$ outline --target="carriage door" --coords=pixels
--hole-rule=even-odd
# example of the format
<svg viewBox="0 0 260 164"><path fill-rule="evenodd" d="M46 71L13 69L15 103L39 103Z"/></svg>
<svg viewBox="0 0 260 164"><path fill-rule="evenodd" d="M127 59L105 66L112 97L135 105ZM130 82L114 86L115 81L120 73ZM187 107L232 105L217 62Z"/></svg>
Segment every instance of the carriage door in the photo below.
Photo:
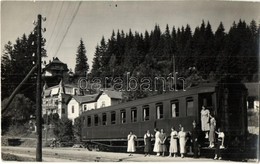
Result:
<svg viewBox="0 0 260 164"><path fill-rule="evenodd" d="M216 110L214 106L215 103L213 103L214 101L214 97L213 95L215 94L211 93L202 93L204 94L199 94L198 107L199 110L197 111L199 112L198 116L200 117L200 115L201 107L204 106L208 109L209 109L210 113L216 114L216 113L215 109Z"/></svg>

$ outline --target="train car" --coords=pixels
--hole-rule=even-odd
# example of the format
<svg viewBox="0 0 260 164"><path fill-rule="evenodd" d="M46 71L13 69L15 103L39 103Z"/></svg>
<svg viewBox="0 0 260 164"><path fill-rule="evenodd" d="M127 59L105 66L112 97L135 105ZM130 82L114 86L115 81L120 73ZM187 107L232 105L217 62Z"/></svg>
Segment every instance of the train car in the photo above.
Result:
<svg viewBox="0 0 260 164"><path fill-rule="evenodd" d="M87 111L82 114L82 138L83 142L94 143L109 147L126 146L127 140L126 138L130 131L137 135L139 141L136 146L142 145L143 137L147 129L153 132L153 128L164 129L168 135L172 126L178 129L181 126L185 127L185 131L191 131L192 127L192 122L195 120L200 127L200 112L203 105L207 107L215 116L217 121L217 127L222 127L227 134L231 138L238 135L245 135L247 130L247 122L246 99L247 91L243 84L237 83L232 83L228 84L224 83L205 83L198 86L189 88L185 90L181 90L136 100L108 107Z"/></svg>

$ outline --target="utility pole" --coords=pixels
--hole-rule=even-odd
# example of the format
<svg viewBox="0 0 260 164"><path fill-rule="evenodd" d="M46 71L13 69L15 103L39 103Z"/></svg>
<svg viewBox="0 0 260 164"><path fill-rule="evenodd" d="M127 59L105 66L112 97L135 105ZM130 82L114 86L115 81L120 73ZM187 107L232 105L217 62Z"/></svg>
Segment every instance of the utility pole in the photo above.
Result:
<svg viewBox="0 0 260 164"><path fill-rule="evenodd" d="M42 38L41 31L42 30L41 27L42 16L40 15L38 15L37 26L37 65L37 82L36 105L36 123L37 129L36 134L37 138L36 155L36 161L41 162L42 160L42 100L41 93L42 95L41 76L41 38Z"/></svg>

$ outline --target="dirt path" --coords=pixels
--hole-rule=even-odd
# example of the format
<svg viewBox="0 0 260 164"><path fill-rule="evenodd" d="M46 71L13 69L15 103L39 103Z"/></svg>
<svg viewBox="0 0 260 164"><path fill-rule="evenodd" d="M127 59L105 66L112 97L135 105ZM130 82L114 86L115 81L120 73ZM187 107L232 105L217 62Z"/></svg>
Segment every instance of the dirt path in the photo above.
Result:
<svg viewBox="0 0 260 164"><path fill-rule="evenodd" d="M199 162L214 162L214 160L212 159L201 158L197 159L189 158L184 158L176 157L178 158L161 157L157 157L154 155L152 155L148 157L144 157L144 155L140 154L135 154L129 157L127 153L122 153L102 152L88 151L87 149L69 148L53 148L55 149L47 148L43 148L42 153L43 151L43 153L42 157L43 161L54 162L88 162L98 162L96 161L104 162L192 162L190 161ZM2 152L7 153L8 153L20 156L27 157L35 158L35 148L25 147L2 147ZM224 161L227 162L229 161Z"/></svg>

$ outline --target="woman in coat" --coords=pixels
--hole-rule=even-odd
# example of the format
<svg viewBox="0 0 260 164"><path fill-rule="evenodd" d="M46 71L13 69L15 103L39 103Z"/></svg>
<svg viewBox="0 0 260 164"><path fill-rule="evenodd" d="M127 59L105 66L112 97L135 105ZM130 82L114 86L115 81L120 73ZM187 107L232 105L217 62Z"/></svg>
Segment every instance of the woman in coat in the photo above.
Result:
<svg viewBox="0 0 260 164"><path fill-rule="evenodd" d="M160 133L157 128L155 130L154 128L155 134L155 140L154 147L153 151L157 153L157 156L160 156L161 149L160 134Z"/></svg>
<svg viewBox="0 0 260 164"><path fill-rule="evenodd" d="M186 140L186 132L184 132L184 127L182 127L180 133L179 131L178 136L179 140L180 148L181 157L184 158L184 154L186 151L185 150L187 138Z"/></svg>
<svg viewBox="0 0 260 164"><path fill-rule="evenodd" d="M137 138L138 137L134 134L132 133L134 132L130 131L128 137L127 136L128 141L127 152L130 152L129 156L132 156L132 152L135 152L136 150L135 145L135 141Z"/></svg>
<svg viewBox="0 0 260 164"><path fill-rule="evenodd" d="M170 141L169 156L170 157L172 157L172 152L174 155L175 158L178 151L177 145L178 133L175 129L174 127L171 128Z"/></svg>
<svg viewBox="0 0 260 164"><path fill-rule="evenodd" d="M146 157L148 155L149 157L152 151L152 145L151 140L153 136L149 131L148 129L144 136L144 152Z"/></svg>

